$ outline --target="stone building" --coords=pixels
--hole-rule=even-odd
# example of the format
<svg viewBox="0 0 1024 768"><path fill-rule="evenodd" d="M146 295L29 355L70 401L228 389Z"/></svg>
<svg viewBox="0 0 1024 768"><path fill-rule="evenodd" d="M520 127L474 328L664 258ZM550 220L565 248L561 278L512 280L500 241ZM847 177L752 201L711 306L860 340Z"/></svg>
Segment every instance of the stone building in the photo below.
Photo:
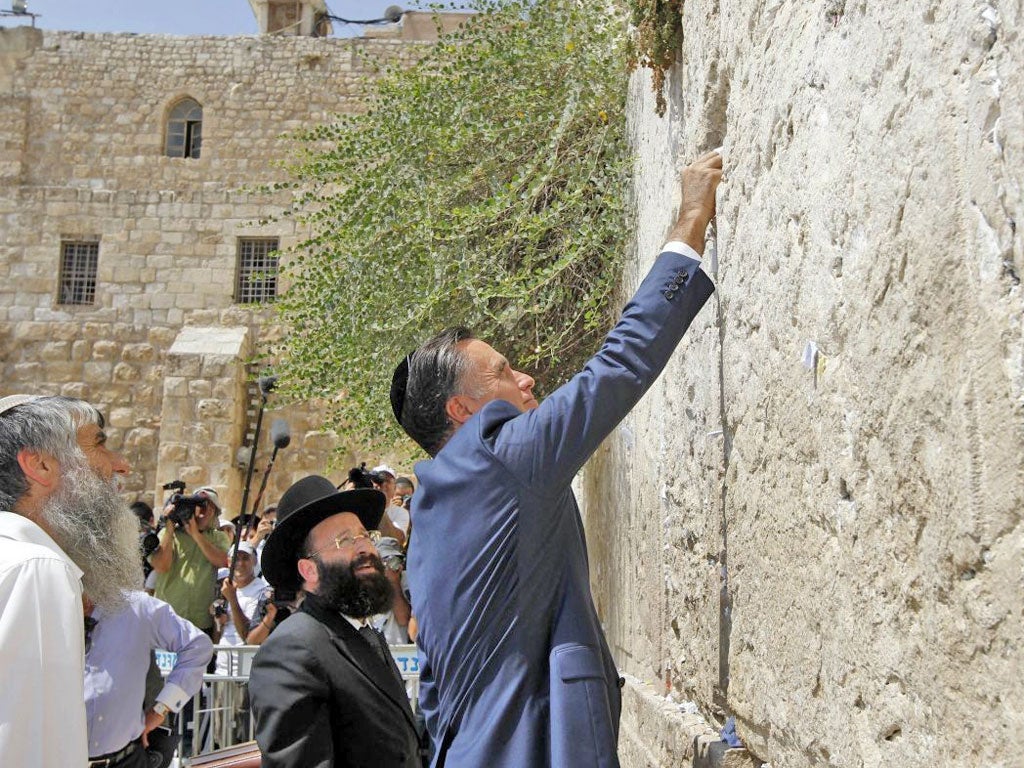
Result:
<svg viewBox="0 0 1024 768"><path fill-rule="evenodd" d="M325 38L324 0L251 0L263 35L231 37L183 37L41 31L23 26L0 30L0 387L0 395L16 392L57 393L87 398L107 413L111 446L123 452L134 468L126 491L150 501L161 498L159 484L177 478L219 488L229 510L238 509L256 400L247 366L260 341L272 334L270 303L278 291L276 250L293 246L307 234L293 219L272 220L290 202L287 193L259 193L258 186L288 179L279 164L296 146L285 134L358 108L368 61L412 61L436 32L429 14L406 14L402 22L356 39ZM267 415L287 417L293 441L279 456L266 498L276 498L295 476L323 471L338 436L321 430L318 409L313 404ZM265 430L256 465L265 468L270 447ZM454 28L466 15L445 14L444 26Z"/></svg>
<svg viewBox="0 0 1024 768"><path fill-rule="evenodd" d="M669 80L669 111L658 119L645 74L634 77L629 115L637 154L638 256L624 276L624 296L646 270L671 220L676 171L702 150L725 144L728 169L719 204L717 259L707 258L718 288L659 383L592 459L580 478L595 600L626 681L619 755L626 766L687 766L716 733L699 714L735 717L740 738L773 768L1015 768L1024 765L1024 562L1024 252L1024 11L1020 2L943 0L920 3L766 0L686 0L682 59ZM353 41L308 37L176 38L0 30L0 391L68 392L101 404L112 417L112 440L136 466L131 491L146 495L174 476L218 485L236 505L243 478L234 457L244 440L248 354L270 330L266 310L236 301L240 291L268 291L260 271L246 282L238 263L263 257L269 240L286 247L303 237L290 220L259 224L288 200L247 191L247 186L281 177L271 161L289 151L281 132L357 106L364 51L409 56L413 44L389 37ZM320 431L313 408L288 410L294 442L280 457L279 485L301 472L320 470L337 437ZM96 275L91 283L61 269L66 263ZM303 14L273 22L293 30Z"/></svg>

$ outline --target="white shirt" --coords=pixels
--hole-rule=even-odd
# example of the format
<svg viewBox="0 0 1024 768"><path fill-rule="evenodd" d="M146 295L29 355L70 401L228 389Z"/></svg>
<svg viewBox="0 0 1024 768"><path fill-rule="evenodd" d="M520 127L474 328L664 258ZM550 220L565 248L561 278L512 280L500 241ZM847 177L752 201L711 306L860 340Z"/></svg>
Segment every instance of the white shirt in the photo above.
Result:
<svg viewBox="0 0 1024 768"><path fill-rule="evenodd" d="M84 620L81 582L82 570L62 551L44 530L24 516L0 511L0 669L4 670L4 689L0 699L0 757L5 765L39 768L64 768L88 765L84 689Z"/></svg>
<svg viewBox="0 0 1024 768"><path fill-rule="evenodd" d="M244 587L239 587L236 592L239 605L245 617L245 624L249 623L254 615L259 600L269 587L267 581L257 577ZM229 603L228 610L228 620L223 629L219 645L224 646L236 646L245 644L245 638L239 636L235 627L232 615L232 610ZM228 674L228 664L231 657L239 658L239 654L232 654L224 652L218 652L216 674ZM245 654L242 658L241 670L237 670L232 674L248 674L252 658L252 654Z"/></svg>
<svg viewBox="0 0 1024 768"><path fill-rule="evenodd" d="M408 510L400 506L389 506L386 511L387 514L392 523L405 534L408 535L408 531L410 522L410 515Z"/></svg>

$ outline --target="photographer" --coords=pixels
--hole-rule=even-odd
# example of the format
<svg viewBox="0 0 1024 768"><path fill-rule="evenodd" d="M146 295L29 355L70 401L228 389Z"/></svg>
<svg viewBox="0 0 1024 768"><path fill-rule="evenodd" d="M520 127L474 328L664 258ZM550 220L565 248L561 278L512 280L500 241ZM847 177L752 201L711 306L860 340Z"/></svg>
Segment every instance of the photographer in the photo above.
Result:
<svg viewBox="0 0 1024 768"><path fill-rule="evenodd" d="M169 603L179 615L191 622L213 637L213 618L208 609L217 590L216 574L218 568L228 566L227 551L231 542L226 534L216 528L220 508L218 495L214 489L203 486L189 498L177 492L163 510L164 527L160 535L160 546L149 556L150 563L158 574L154 595Z"/></svg>
<svg viewBox="0 0 1024 768"><path fill-rule="evenodd" d="M390 645L410 643L408 627L411 616L411 607L405 569L405 556L398 542L394 538L385 537L378 540L376 547L379 555L385 567L384 573L393 588L393 597L389 611L372 617L370 622L384 637Z"/></svg>
<svg viewBox="0 0 1024 768"><path fill-rule="evenodd" d="M365 461L359 467L350 468L347 480L337 488L346 490L357 489L376 489L385 495L386 504L394 494L394 472L384 465L377 470L388 470L387 472L366 470ZM386 513L379 522L379 532L384 537L391 537L398 541L400 547L405 547L406 535L404 530L396 525Z"/></svg>
<svg viewBox="0 0 1024 768"><path fill-rule="evenodd" d="M220 587L220 593L227 602L227 613L218 619L224 623L220 637L219 646L236 646L244 644L257 606L269 586L263 579L255 576L255 551L248 542L244 541L240 543L233 575L223 580ZM218 653L217 674L248 674L248 665L229 665L230 653ZM228 553L229 560L233 553L233 548Z"/></svg>
<svg viewBox="0 0 1024 768"><path fill-rule="evenodd" d="M274 630L279 625L301 606L303 595L301 591L283 589L277 590L271 588L264 593L255 610L245 642L250 645L261 645Z"/></svg>
<svg viewBox="0 0 1024 768"><path fill-rule="evenodd" d="M148 556L154 552L159 545L158 532L155 523L155 519L152 507L144 501L138 500L130 504L131 511L138 521L140 548L142 552L142 565L144 578L148 578L153 569L148 560Z"/></svg>
<svg viewBox="0 0 1024 768"><path fill-rule="evenodd" d="M257 559L256 570L257 576L262 574L261 557L268 537L275 527L277 518L277 504L270 504L264 508L262 515L258 518L255 527L250 527L248 541L255 549Z"/></svg>

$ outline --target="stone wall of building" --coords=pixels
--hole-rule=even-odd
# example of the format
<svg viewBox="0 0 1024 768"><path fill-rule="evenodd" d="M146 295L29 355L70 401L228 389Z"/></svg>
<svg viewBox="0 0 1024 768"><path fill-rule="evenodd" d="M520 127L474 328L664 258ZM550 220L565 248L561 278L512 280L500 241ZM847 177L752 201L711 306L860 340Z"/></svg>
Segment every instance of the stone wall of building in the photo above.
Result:
<svg viewBox="0 0 1024 768"><path fill-rule="evenodd" d="M680 707L693 700L706 715L736 715L740 738L774 767L1021 766L1024 747L1024 302L1019 278L1024 270L1024 51L1022 2L938 0L922 4L771 0L687 0L681 63L671 75L668 114L658 119L645 74L636 75L631 96L640 228L637 259L624 280L627 293L650 264L672 221L677 170L701 152L724 143L728 160L719 200L717 259L705 260L719 287L658 383L589 465L582 482L596 600L620 665ZM630 706L623 717L631 765L685 765L683 751L643 751L631 739L676 728L671 717L651 706Z"/></svg>
<svg viewBox="0 0 1024 768"><path fill-rule="evenodd" d="M272 330L270 310L234 303L238 237L277 237L283 249L298 243L306 233L291 217L272 221L291 201L287 192L260 193L256 187L289 178L280 165L298 146L286 133L325 122L332 114L355 111L373 62L413 61L423 44L409 39L341 39L290 37L196 37L50 32L21 27L0 30L0 333L1 394L21 391L70 394L91 400L110 417L110 444L125 453L134 468L126 491L153 502L159 484L186 474L190 485L212 484L222 491L229 510L237 509L244 474L236 459L250 397L240 387L250 355ZM282 410L293 423L293 444L281 454L266 498L275 498L294 476L323 471L338 437L321 429L316 405ZM57 304L61 241L98 240L99 254L95 304L80 306ZM168 110L185 95L204 107L200 158L170 158L163 153ZM194 326L244 329L247 341L235 356L189 360L169 352L182 329ZM265 467L269 445L265 431L257 464Z"/></svg>

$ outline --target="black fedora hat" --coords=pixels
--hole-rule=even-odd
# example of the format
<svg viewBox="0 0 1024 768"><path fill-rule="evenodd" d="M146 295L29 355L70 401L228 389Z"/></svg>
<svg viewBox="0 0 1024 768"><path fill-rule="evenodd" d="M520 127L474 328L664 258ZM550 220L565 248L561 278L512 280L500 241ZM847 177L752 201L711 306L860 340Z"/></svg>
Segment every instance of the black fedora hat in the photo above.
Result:
<svg viewBox="0 0 1024 768"><path fill-rule="evenodd" d="M324 477L312 475L295 482L282 496L278 505L278 518L276 526L266 542L261 558L263 575L275 588L298 589L300 585L297 564L304 539L314 526L333 515L345 512L355 514L366 529L372 530L378 527L383 516L386 502L384 494L374 489L361 489L339 492L331 482Z"/></svg>

